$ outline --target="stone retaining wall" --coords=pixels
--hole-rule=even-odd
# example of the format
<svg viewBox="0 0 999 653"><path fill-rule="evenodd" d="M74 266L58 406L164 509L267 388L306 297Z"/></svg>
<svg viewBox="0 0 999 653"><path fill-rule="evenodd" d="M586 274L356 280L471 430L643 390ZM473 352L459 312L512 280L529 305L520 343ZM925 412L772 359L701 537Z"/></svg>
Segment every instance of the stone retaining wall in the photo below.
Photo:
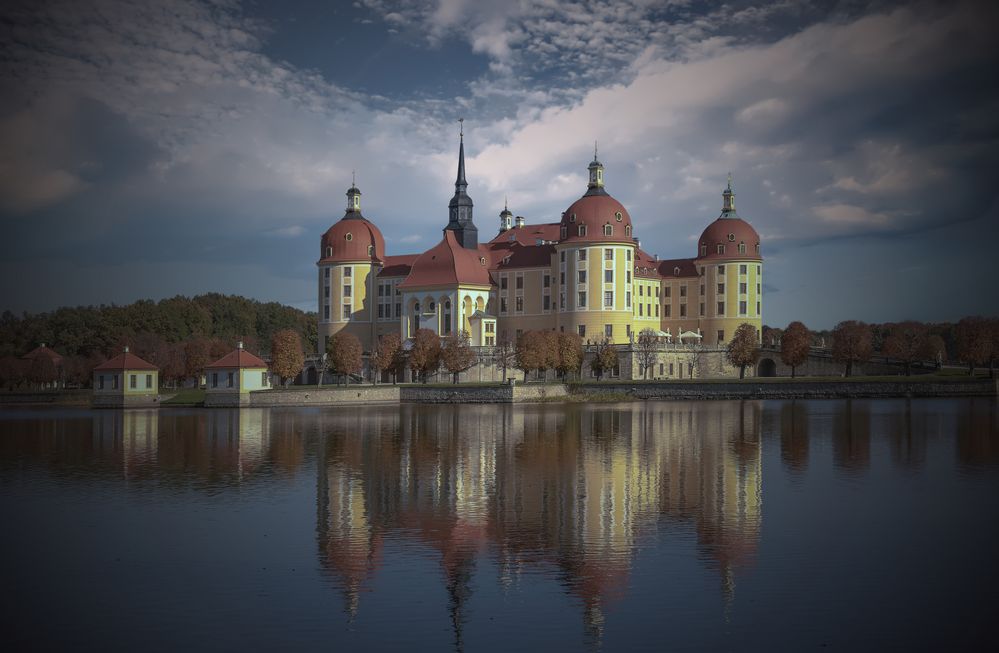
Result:
<svg viewBox="0 0 999 653"><path fill-rule="evenodd" d="M574 385L571 389L572 394L608 394L625 395L639 399L780 399L807 398L863 398L996 396L999 391L999 382L986 379L948 382L890 381L785 382L681 383L652 383L648 384L608 383Z"/></svg>
<svg viewBox="0 0 999 653"><path fill-rule="evenodd" d="M465 386L457 385L449 387L435 386L409 386L401 388L400 398L402 402L425 403L516 403L541 401L552 398L566 397L568 393L567 386L560 384L543 384L481 386Z"/></svg>
<svg viewBox="0 0 999 653"><path fill-rule="evenodd" d="M400 400L400 387L391 385L352 385L340 387L304 387L288 389L256 391L249 393L249 405L254 407L277 406L298 406L339 404L397 404Z"/></svg>

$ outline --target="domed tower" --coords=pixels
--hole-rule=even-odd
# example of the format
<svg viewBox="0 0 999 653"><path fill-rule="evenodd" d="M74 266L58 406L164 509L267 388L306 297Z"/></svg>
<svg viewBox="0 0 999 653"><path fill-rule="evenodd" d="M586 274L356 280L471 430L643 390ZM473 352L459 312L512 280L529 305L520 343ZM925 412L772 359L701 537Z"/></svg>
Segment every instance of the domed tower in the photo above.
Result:
<svg viewBox="0 0 999 653"><path fill-rule="evenodd" d="M505 202L504 208L499 215L500 219L500 224L499 233L502 233L513 228L513 214L509 211L507 203Z"/></svg>
<svg viewBox="0 0 999 653"><path fill-rule="evenodd" d="M361 213L361 192L353 182L347 193L347 207L344 216L324 233L321 239L321 256L318 262L318 347L320 356L325 350L328 339L338 332L345 329L357 336L365 350L369 352L374 339L373 298L375 278L382 266L385 255L384 239L379 229Z"/></svg>
<svg viewBox="0 0 999 653"><path fill-rule="evenodd" d="M614 344L628 343L632 336L633 269L636 251L631 218L624 206L606 192L604 185L604 168L597 158L595 149L594 160L588 165L589 179L587 191L562 214L559 242L556 247L554 266L557 271L558 287L558 327L564 331L578 333L586 340L597 341L606 336Z"/></svg>
<svg viewBox="0 0 999 653"><path fill-rule="evenodd" d="M704 344L726 344L740 324L749 323L756 327L758 339L762 328L762 261L759 236L753 227L736 213L735 196L729 175L727 187L722 193L723 203L721 215L703 231L698 241L698 250L695 263L701 275L700 314Z"/></svg>

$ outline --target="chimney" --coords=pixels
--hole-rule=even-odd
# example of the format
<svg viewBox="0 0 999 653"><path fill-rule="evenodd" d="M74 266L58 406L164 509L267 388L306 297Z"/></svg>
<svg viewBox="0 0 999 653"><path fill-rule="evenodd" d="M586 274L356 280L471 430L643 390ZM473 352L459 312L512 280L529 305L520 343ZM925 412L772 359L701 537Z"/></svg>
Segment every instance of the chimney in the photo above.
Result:
<svg viewBox="0 0 999 653"><path fill-rule="evenodd" d="M657 254L654 255L654 260L658 262L659 260L659 255Z"/></svg>
<svg viewBox="0 0 999 653"><path fill-rule="evenodd" d="M243 349L244 347L243 341L239 341L237 345L238 350L239 349Z"/></svg>
<svg viewBox="0 0 999 653"><path fill-rule="evenodd" d="M124 353L129 353L129 346L125 345L123 349Z"/></svg>
<svg viewBox="0 0 999 653"><path fill-rule="evenodd" d="M521 228L525 226L525 218L522 216L516 216L515 219L515 225L517 228Z"/></svg>

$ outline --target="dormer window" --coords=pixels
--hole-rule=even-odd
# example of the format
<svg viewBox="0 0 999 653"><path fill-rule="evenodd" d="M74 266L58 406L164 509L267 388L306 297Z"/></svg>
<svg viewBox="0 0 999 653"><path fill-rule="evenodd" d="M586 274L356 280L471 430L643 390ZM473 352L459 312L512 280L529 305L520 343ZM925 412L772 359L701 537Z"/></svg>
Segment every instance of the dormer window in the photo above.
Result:
<svg viewBox="0 0 999 653"><path fill-rule="evenodd" d="M680 268L677 266L675 267L674 268L674 276L679 276L680 272Z"/></svg>
<svg viewBox="0 0 999 653"><path fill-rule="evenodd" d="M760 245L758 242L755 246L756 253L759 254L760 252Z"/></svg>
<svg viewBox="0 0 999 653"><path fill-rule="evenodd" d="M570 216L570 222L575 223L576 221L576 214L574 213L573 212Z"/></svg>
<svg viewBox="0 0 999 653"><path fill-rule="evenodd" d="M344 237L346 241L350 242L353 238L352 233L348 232L349 233L346 233Z"/></svg>
<svg viewBox="0 0 999 653"><path fill-rule="evenodd" d="M374 247L373 245L369 245L368 248L368 254L369 256L373 256L374 254Z"/></svg>
<svg viewBox="0 0 999 653"><path fill-rule="evenodd" d="M747 251L746 246L744 242L740 242L739 245L739 253L742 254L746 254Z"/></svg>
<svg viewBox="0 0 999 653"><path fill-rule="evenodd" d="M333 252L332 247L326 247L325 250L325 257L332 257Z"/></svg>
<svg viewBox="0 0 999 653"><path fill-rule="evenodd" d="M483 266L487 265L486 264L486 260L484 257L480 257L480 264Z"/></svg>
<svg viewBox="0 0 999 653"><path fill-rule="evenodd" d="M623 220L623 216L622 212L618 211L616 212L615 213L615 217L616 221L620 222Z"/></svg>
<svg viewBox="0 0 999 653"><path fill-rule="evenodd" d="M705 244L701 244L700 247L700 254L702 257L707 255L707 247Z"/></svg>
<svg viewBox="0 0 999 653"><path fill-rule="evenodd" d="M605 224L603 227L603 233L605 236L609 236L613 235L613 226L609 224Z"/></svg>
<svg viewBox="0 0 999 653"><path fill-rule="evenodd" d="M567 227L563 226L562 226L560 230L560 238L564 240L567 236Z"/></svg>
<svg viewBox="0 0 999 653"><path fill-rule="evenodd" d="M725 254L725 245L721 244L717 245L717 254Z"/></svg>
<svg viewBox="0 0 999 653"><path fill-rule="evenodd" d="M630 225L626 225L625 228L627 237L631 237L632 233L632 226Z"/></svg>
<svg viewBox="0 0 999 653"><path fill-rule="evenodd" d="M585 224L581 224L577 226L578 236L586 236L586 226Z"/></svg>

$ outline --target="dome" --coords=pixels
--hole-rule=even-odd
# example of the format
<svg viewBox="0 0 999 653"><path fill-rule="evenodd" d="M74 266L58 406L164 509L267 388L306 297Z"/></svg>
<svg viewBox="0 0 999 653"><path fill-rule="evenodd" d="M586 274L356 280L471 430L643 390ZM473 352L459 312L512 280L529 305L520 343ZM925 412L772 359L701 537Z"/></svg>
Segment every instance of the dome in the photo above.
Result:
<svg viewBox="0 0 999 653"><path fill-rule="evenodd" d="M370 262L379 263L385 260L385 246L384 239L379 229L362 215L360 207L360 191L353 184L347 192L348 204L345 216L324 233L321 239L321 257L318 263L323 264L351 262Z"/></svg>
<svg viewBox="0 0 999 653"><path fill-rule="evenodd" d="M706 228L702 233L698 243L697 260L762 260L759 249L760 239L754 228L741 218L733 217L719 217ZM740 250L740 245L744 245L744 252Z"/></svg>
<svg viewBox="0 0 999 653"><path fill-rule="evenodd" d="M563 243L633 243L632 223L629 213L622 204L608 194L589 192L574 203L563 213L560 225L560 232L565 234L559 241ZM584 227L584 233L580 233L580 227Z"/></svg>

